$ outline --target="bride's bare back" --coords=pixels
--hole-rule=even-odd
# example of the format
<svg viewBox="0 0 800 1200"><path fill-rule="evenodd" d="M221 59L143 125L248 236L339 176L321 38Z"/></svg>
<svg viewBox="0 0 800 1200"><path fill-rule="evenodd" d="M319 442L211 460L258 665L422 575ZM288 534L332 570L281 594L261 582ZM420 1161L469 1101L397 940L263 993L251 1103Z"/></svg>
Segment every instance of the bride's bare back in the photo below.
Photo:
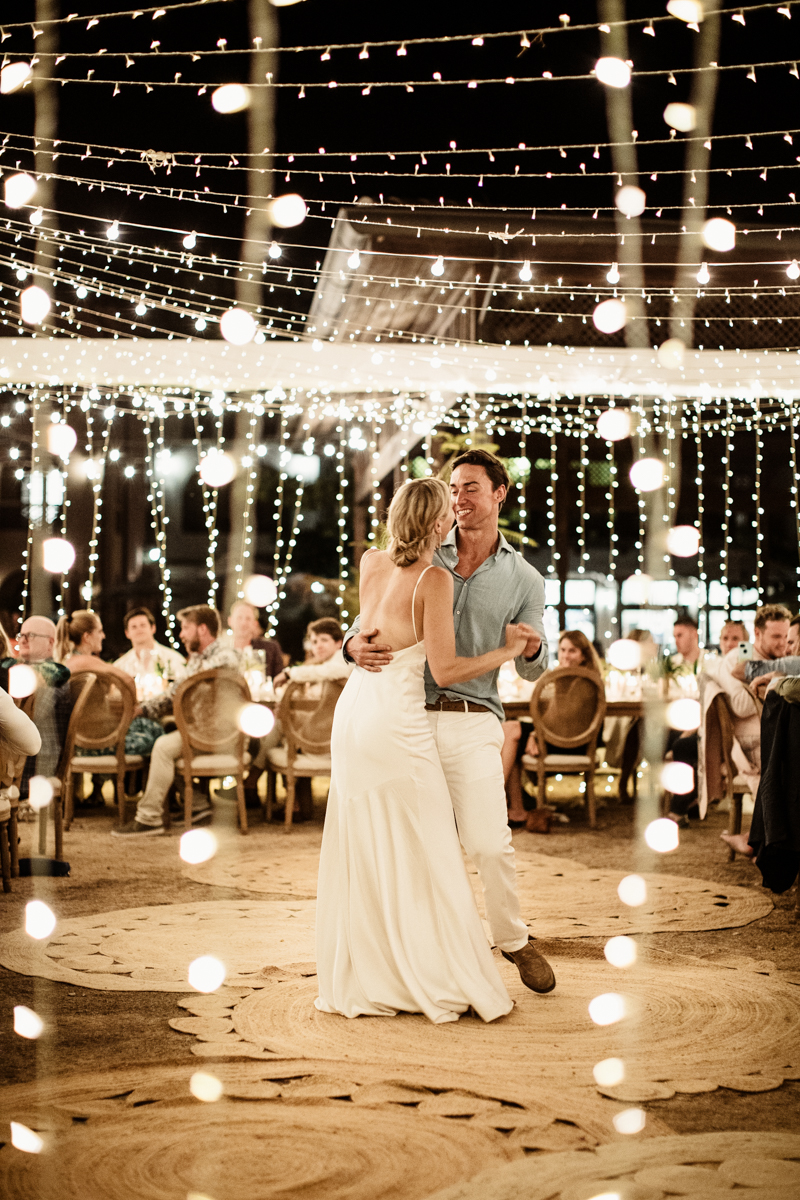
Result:
<svg viewBox="0 0 800 1200"><path fill-rule="evenodd" d="M393 651L398 651L414 644L423 637L424 617L423 586L418 589L414 606L414 618L417 636L415 637L411 607L415 587L430 561L419 560L407 567L398 567L385 551L370 551L363 556L361 564L360 597L362 628L377 628L380 632L380 641L390 646ZM436 571L446 574L442 568L432 568Z"/></svg>

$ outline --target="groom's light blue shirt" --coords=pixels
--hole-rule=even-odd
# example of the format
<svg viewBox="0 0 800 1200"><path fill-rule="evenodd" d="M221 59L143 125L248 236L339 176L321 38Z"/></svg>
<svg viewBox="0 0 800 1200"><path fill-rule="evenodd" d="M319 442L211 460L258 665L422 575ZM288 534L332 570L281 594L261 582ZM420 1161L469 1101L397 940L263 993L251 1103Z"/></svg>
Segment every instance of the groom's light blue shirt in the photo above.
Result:
<svg viewBox="0 0 800 1200"><path fill-rule="evenodd" d="M434 563L450 571L454 586L454 618L456 653L459 657L474 657L499 648L505 642L505 626L510 623L527 623L543 637L540 649L531 661L519 656L515 661L518 674L526 680L535 681L548 667L548 647L544 634L544 585L541 575L500 535L497 549L467 580L458 574L457 530L454 526L434 557ZM435 682L426 663L425 675L426 703L433 703L442 694L452 699L469 701L487 706L502 722L504 714L497 690L498 669L476 678L442 690ZM347 640L360 630L358 617L345 637L345 654Z"/></svg>

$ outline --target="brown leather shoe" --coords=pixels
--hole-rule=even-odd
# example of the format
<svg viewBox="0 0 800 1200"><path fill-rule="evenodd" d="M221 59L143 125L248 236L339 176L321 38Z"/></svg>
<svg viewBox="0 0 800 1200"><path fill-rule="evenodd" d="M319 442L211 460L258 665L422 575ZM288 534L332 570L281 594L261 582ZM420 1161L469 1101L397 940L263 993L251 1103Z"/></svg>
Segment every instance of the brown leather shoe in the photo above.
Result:
<svg viewBox="0 0 800 1200"><path fill-rule="evenodd" d="M529 939L528 944L517 951L511 952L500 951L504 958L514 963L519 970L522 981L529 989L541 994L548 993L556 987L556 981L553 970L545 958L534 948L533 939Z"/></svg>

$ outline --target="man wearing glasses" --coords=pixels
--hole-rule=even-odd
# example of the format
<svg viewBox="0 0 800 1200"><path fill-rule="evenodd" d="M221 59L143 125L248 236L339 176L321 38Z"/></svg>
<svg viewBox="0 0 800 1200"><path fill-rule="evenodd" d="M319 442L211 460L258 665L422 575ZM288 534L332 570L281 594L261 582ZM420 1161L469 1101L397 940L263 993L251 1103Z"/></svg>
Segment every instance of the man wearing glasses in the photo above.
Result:
<svg viewBox="0 0 800 1200"><path fill-rule="evenodd" d="M41 748L37 756L29 758L22 778L21 797L26 798L28 780L34 774L54 776L68 727L72 703L69 686L70 673L67 667L55 662L52 657L56 631L54 623L46 617L32 616L24 621L17 637L18 660L33 667L45 686L37 689L33 718L42 739Z"/></svg>

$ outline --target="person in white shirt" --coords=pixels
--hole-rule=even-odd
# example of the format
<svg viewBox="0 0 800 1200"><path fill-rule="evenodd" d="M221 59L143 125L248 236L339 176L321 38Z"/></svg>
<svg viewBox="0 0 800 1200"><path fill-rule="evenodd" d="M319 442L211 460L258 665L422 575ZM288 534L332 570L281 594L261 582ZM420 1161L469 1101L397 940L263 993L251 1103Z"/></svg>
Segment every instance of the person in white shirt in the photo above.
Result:
<svg viewBox="0 0 800 1200"><path fill-rule="evenodd" d="M153 614L145 607L131 609L124 617L124 628L126 636L131 643L132 648L113 663L118 668L130 676L159 674L167 677L172 676L186 665L186 661L180 653L155 641L156 622Z"/></svg>

